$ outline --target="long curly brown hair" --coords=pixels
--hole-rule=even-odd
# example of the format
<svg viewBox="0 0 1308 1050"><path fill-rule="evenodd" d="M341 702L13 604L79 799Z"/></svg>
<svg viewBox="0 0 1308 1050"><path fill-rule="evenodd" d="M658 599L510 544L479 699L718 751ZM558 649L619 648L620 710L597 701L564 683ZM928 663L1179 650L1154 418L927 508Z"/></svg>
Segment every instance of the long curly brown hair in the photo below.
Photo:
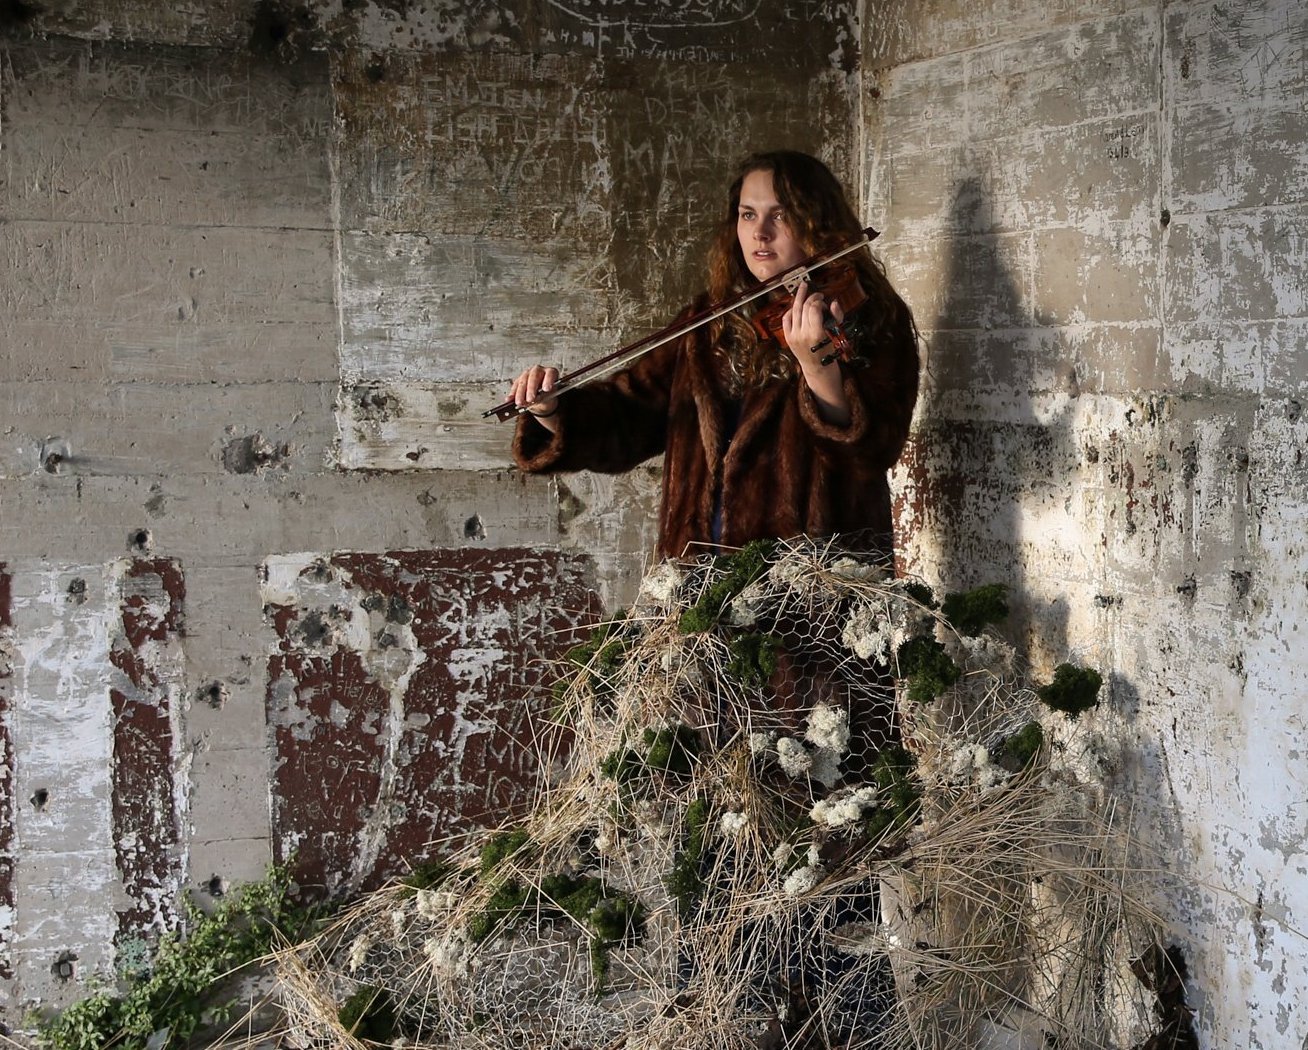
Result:
<svg viewBox="0 0 1308 1050"><path fill-rule="evenodd" d="M708 252L708 294L711 302L719 302L760 284L747 267L737 236L737 215L744 178L755 171L771 172L774 190L791 230L807 255L831 250L859 236L863 228L845 196L844 188L824 163L797 150L756 153L743 161L729 190L726 211ZM732 312L710 324L711 343L727 362L729 372L738 387L761 385L773 378L791 375L798 367L790 350L771 341L761 341L748 319L756 308ZM870 300L864 310L872 331L909 310L885 277L881 264L865 249L845 258L857 270L860 283Z"/></svg>

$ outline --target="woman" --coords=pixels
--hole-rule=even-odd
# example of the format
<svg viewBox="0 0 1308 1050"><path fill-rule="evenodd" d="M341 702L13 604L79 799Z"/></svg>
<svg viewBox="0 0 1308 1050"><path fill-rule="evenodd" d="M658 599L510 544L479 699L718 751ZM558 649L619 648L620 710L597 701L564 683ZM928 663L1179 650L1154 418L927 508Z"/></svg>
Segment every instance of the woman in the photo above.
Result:
<svg viewBox="0 0 1308 1050"><path fill-rule="evenodd" d="M516 378L508 396L519 407L531 406L518 423L513 452L520 468L533 473L584 469L620 473L661 452L665 456L657 554L678 557L691 546L738 547L753 539L841 534L843 544L886 556L891 553L891 512L886 472L897 460L908 432L918 384L917 340L912 315L866 250L852 256L866 300L848 320L856 333L856 361L824 363L825 313L845 321L845 306L801 285L783 319L784 346L761 340L741 312L734 312L648 354L613 378L536 402L557 383L558 370L536 365ZM709 253L708 290L685 316L786 272L805 258L856 238L862 230L839 183L822 162L799 152L779 151L749 157L730 188L727 211Z"/></svg>

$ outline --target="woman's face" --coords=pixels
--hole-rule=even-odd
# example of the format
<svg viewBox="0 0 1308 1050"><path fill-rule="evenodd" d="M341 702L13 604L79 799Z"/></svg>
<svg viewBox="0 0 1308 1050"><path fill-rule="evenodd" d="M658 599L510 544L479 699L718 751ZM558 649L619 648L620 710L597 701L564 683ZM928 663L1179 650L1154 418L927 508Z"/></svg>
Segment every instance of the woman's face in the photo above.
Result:
<svg viewBox="0 0 1308 1050"><path fill-rule="evenodd" d="M765 281L794 267L810 254L794 237L787 218L774 190L773 174L769 171L760 170L748 173L743 180L737 214L737 233L742 254L751 273L761 281Z"/></svg>

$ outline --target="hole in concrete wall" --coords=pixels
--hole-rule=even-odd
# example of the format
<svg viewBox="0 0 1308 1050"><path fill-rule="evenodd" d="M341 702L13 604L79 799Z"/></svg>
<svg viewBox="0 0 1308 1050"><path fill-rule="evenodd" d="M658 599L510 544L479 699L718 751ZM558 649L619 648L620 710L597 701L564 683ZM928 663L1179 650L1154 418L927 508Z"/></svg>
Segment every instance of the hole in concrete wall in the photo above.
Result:
<svg viewBox="0 0 1308 1050"><path fill-rule="evenodd" d="M77 954L70 951L63 951L53 962L51 968L51 975L61 981L66 982L72 980L76 975L76 964L78 960Z"/></svg>
<svg viewBox="0 0 1308 1050"><path fill-rule="evenodd" d="M36 811L40 812L44 811L48 803L49 797L48 789L43 788L38 788L30 798L30 802Z"/></svg>
<svg viewBox="0 0 1308 1050"><path fill-rule="evenodd" d="M283 460L289 453L289 446L285 444L274 446L259 431L253 434L235 438L224 446L222 453L222 465L228 472L239 474L250 474Z"/></svg>
<svg viewBox="0 0 1308 1050"><path fill-rule="evenodd" d="M1197 592L1197 583L1194 575L1188 575L1176 588L1176 593L1184 598L1193 599Z"/></svg>
<svg viewBox="0 0 1308 1050"><path fill-rule="evenodd" d="M206 892L213 898L220 898L226 895L228 891L229 885L227 881L215 873L205 885Z"/></svg>
<svg viewBox="0 0 1308 1050"><path fill-rule="evenodd" d="M1170 224L1171 219L1170 210L1165 207L1161 210L1160 219L1160 224L1162 228L1166 229Z"/></svg>
<svg viewBox="0 0 1308 1050"><path fill-rule="evenodd" d="M1230 574L1231 583L1236 597L1242 599L1250 593L1252 576L1250 572L1246 571L1232 571Z"/></svg>
<svg viewBox="0 0 1308 1050"><path fill-rule="evenodd" d="M1286 410L1287 419L1292 423L1297 422L1302 413L1302 406L1300 402L1292 399L1287 403Z"/></svg>
<svg viewBox="0 0 1308 1050"><path fill-rule="evenodd" d="M137 554L148 554L153 548L153 538L150 530L143 528L134 530L128 535L128 549Z"/></svg>
<svg viewBox="0 0 1308 1050"><path fill-rule="evenodd" d="M465 538L477 540L483 540L487 537L483 522L479 515L474 514L465 521L464 528L464 532Z"/></svg>
<svg viewBox="0 0 1308 1050"><path fill-rule="evenodd" d="M223 707L228 698L228 692L224 683L216 679L198 689L198 699L202 702L206 703L217 711Z"/></svg>
<svg viewBox="0 0 1308 1050"><path fill-rule="evenodd" d="M87 583L84 578L78 577L70 580L67 590L67 595L70 602L77 605L84 604L87 599Z"/></svg>

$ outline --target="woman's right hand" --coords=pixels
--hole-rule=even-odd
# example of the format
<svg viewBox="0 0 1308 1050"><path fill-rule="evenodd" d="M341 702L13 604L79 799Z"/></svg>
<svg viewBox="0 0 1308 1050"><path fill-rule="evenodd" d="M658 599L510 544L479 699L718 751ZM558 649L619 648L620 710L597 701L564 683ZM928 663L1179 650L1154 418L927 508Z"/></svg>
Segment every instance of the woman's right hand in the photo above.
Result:
<svg viewBox="0 0 1308 1050"><path fill-rule="evenodd" d="M525 409L539 423L552 433L557 432L557 424L554 419L559 407L557 399L550 398L540 401L541 397L553 389L559 378L558 368L535 365L526 369L516 378L511 386L508 398L521 410Z"/></svg>

